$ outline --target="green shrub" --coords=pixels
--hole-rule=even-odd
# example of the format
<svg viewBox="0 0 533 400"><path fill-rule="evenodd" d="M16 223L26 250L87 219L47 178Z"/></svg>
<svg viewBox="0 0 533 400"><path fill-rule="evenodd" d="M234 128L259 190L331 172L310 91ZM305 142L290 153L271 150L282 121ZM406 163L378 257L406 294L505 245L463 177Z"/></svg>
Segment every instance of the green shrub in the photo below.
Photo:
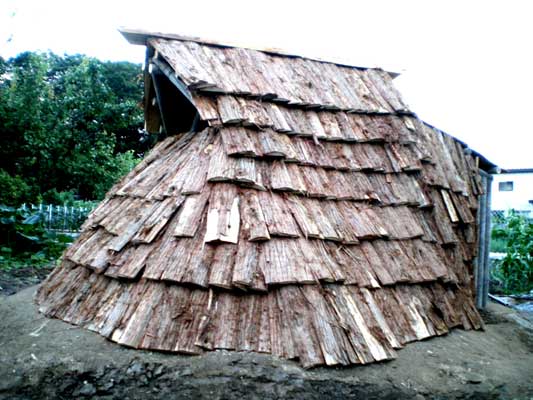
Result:
<svg viewBox="0 0 533 400"><path fill-rule="evenodd" d="M72 206L75 200L75 195L73 191L68 191L58 192L55 188L49 190L42 194L42 202L49 204L63 205Z"/></svg>
<svg viewBox="0 0 533 400"><path fill-rule="evenodd" d="M48 264L59 258L63 251L72 240L71 236L45 231L42 226L41 214L0 205L0 269L7 269L30 265L35 266L40 266Z"/></svg>
<svg viewBox="0 0 533 400"><path fill-rule="evenodd" d="M21 177L17 176L12 176L4 170L0 168L0 204L4 204L13 205L20 204L26 202L30 197L30 187Z"/></svg>
<svg viewBox="0 0 533 400"><path fill-rule="evenodd" d="M533 289L533 222L528 219L513 212L510 212L509 216L505 218L504 222L493 229L492 238L505 242L506 246L502 249L506 254L504 258L495 262L491 272L492 278L496 280L505 293L512 293L527 292Z"/></svg>
<svg viewBox="0 0 533 400"><path fill-rule="evenodd" d="M490 250L492 252L501 253L505 253L507 248L507 239L505 238L501 238L497 237L491 239L491 243Z"/></svg>

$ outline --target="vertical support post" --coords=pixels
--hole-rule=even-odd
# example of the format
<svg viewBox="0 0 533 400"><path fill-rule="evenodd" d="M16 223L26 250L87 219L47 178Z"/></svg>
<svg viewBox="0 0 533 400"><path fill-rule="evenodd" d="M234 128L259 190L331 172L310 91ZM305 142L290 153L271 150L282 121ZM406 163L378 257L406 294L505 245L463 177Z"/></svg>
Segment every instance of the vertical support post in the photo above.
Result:
<svg viewBox="0 0 533 400"><path fill-rule="evenodd" d="M478 233L479 245L478 256L476 262L476 274L475 278L476 286L476 306L480 309L485 308L487 303L490 279L490 250L491 228L491 194L492 176L481 170L479 172L481 176L484 189L484 193L480 198L478 213L478 223L479 229Z"/></svg>
<svg viewBox="0 0 533 400"><path fill-rule="evenodd" d="M165 136L168 135L167 124L166 125L164 106L166 106L162 104L162 95L159 82L158 80L161 75L160 73L159 75L157 69L156 71L152 71L152 80L154 87L158 104L160 112L161 120L162 123ZM155 70L156 68L153 67Z"/></svg>
<svg viewBox="0 0 533 400"><path fill-rule="evenodd" d="M490 270L491 266L490 261L490 254L491 232L491 206L492 184L493 177L489 173L486 176L486 185L485 189L486 193L486 213L485 230L485 258L484 263L485 267L484 276L483 274L484 280L482 302L482 307L485 308L487 304L488 298L490 279Z"/></svg>
<svg viewBox="0 0 533 400"><path fill-rule="evenodd" d="M63 209L63 231L66 231L67 215L68 209L66 205L67 204L64 204Z"/></svg>
<svg viewBox="0 0 533 400"><path fill-rule="evenodd" d="M485 216L486 208L486 190L480 197L479 201L478 214L478 252L475 278L476 286L476 305L478 309L482 309L483 307L484 279L484 275L485 231L485 224L486 220ZM485 176L480 172L483 185L486 188L486 181Z"/></svg>
<svg viewBox="0 0 533 400"><path fill-rule="evenodd" d="M194 132L196 129L199 123L200 119L200 115L198 111L196 113L190 129L189 132Z"/></svg>
<svg viewBox="0 0 533 400"><path fill-rule="evenodd" d="M480 267L481 263L480 263L482 247L480 240L481 240L481 214L482 198L480 197L477 211L476 215L477 235L477 244L478 248L477 254L473 261L474 269L475 295L476 293L476 307L481 308L481 303L479 298L479 294L481 289L480 284Z"/></svg>

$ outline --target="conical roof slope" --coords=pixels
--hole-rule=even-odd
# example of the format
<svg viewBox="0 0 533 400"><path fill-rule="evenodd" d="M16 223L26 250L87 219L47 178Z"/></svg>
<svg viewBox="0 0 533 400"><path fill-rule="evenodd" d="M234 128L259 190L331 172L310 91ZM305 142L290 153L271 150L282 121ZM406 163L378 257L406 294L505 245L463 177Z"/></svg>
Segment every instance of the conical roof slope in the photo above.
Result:
<svg viewBox="0 0 533 400"><path fill-rule="evenodd" d="M169 136L111 190L83 226L83 233L64 255L61 263L43 284L35 297L43 313L97 332L118 343L132 347L194 354L217 349L263 352L300 361L304 366L366 363L394 358L397 350L409 342L447 333L453 327L482 328L482 322L473 304L472 263L477 247L476 211L481 188L475 159L462 143L418 120L393 88L390 75L382 70L354 68L302 58L178 39L153 38L148 40L153 68L159 68L197 110L201 123L195 123L191 132ZM159 105L165 123L165 110L179 114L178 107Z"/></svg>

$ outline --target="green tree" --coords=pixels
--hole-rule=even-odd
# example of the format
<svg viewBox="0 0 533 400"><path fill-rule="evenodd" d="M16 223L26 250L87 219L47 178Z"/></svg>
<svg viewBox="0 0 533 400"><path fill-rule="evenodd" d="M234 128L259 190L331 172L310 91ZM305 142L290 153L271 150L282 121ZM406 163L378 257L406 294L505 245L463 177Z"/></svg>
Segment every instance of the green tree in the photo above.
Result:
<svg viewBox="0 0 533 400"><path fill-rule="evenodd" d="M142 130L143 118L139 101L142 97L142 85L139 66L131 63L104 62L81 55L64 56L27 52L9 60L0 60L0 179L21 190L13 190L12 195L0 194L0 203L13 203L36 199L43 194L49 201L59 200L58 192L69 192L85 199L99 199L118 178L132 168L151 143Z"/></svg>

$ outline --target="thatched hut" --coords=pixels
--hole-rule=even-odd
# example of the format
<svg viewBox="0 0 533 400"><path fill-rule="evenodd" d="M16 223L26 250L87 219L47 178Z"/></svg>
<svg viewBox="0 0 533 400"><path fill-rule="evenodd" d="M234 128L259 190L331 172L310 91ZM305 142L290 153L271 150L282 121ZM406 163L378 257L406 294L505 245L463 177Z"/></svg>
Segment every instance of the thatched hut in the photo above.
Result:
<svg viewBox="0 0 533 400"><path fill-rule="evenodd" d="M137 348L195 354L216 349L262 352L289 359L298 359L303 366L368 363L394 358L397 350L410 342L444 334L454 327L481 329L483 324L474 303L473 263L478 247L477 212L482 191L479 160L464 144L417 119L392 85L393 74L380 70L354 67L274 52L234 47L192 38L124 30L124 35L133 43L147 45L145 76L145 112L147 129L165 136L139 165L112 188L98 208L89 217L78 240L65 252L61 263L41 287L36 298L42 313L90 329L120 344Z"/></svg>

